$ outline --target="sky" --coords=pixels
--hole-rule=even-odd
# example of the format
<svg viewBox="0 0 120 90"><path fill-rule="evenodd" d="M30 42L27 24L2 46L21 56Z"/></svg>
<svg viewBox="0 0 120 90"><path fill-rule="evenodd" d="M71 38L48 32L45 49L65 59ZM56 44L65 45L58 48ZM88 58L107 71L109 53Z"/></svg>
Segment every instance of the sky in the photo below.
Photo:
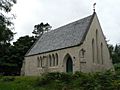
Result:
<svg viewBox="0 0 120 90"><path fill-rule="evenodd" d="M71 22L75 21L87 16L91 15L93 12L93 4L96 3L96 12L98 17L104 34L109 44L114 44L112 45L119 44L120 42L120 4L120 0L17 0L17 4L13 6L12 12L16 15L16 19L14 20L15 28L15 32L17 32L16 36L15 34L15 39L16 41L19 37L27 35L32 35L32 32L34 28L34 25L38 24L42 22L45 23L49 23L52 27L52 29L54 29L67 24Z"/></svg>

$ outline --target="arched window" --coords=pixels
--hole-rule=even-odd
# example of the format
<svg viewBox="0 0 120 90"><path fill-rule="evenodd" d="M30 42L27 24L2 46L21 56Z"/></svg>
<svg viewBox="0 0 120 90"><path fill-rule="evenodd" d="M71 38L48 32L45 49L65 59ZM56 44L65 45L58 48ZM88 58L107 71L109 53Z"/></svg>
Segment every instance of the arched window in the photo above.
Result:
<svg viewBox="0 0 120 90"><path fill-rule="evenodd" d="M40 60L38 56L37 59L37 67L40 67Z"/></svg>
<svg viewBox="0 0 120 90"><path fill-rule="evenodd" d="M101 42L101 63L103 64L104 63L103 58L103 44Z"/></svg>
<svg viewBox="0 0 120 90"><path fill-rule="evenodd" d="M56 53L55 57L56 55L56 67L58 64L58 54Z"/></svg>
<svg viewBox="0 0 120 90"><path fill-rule="evenodd" d="M53 64L54 67L55 65L55 58L54 54L52 54Z"/></svg>
<svg viewBox="0 0 120 90"><path fill-rule="evenodd" d="M97 63L99 63L98 50L98 30L96 30L96 51Z"/></svg>
<svg viewBox="0 0 120 90"><path fill-rule="evenodd" d="M52 65L52 59L50 54L49 56L49 64L50 68Z"/></svg>
<svg viewBox="0 0 120 90"><path fill-rule="evenodd" d="M93 64L95 61L95 46L94 39L92 39L92 54Z"/></svg>
<svg viewBox="0 0 120 90"><path fill-rule="evenodd" d="M42 57L40 57L40 61L39 64L40 62L40 67L42 67Z"/></svg>

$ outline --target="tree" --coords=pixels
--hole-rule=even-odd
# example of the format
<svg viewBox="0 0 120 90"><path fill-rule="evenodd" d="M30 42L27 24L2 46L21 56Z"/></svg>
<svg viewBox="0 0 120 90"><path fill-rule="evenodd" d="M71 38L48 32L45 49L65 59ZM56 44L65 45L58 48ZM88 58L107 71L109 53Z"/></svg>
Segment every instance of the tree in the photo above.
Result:
<svg viewBox="0 0 120 90"><path fill-rule="evenodd" d="M114 51L112 56L113 62L114 63L120 63L120 45L117 45L114 47Z"/></svg>
<svg viewBox="0 0 120 90"><path fill-rule="evenodd" d="M111 58L112 57L114 50L114 46L110 44L108 44L108 48L110 53Z"/></svg>
<svg viewBox="0 0 120 90"><path fill-rule="evenodd" d="M0 61L0 73L3 73L5 75L20 75L20 73L22 65L24 58L24 56L33 44L34 43L36 39L35 40L34 36L31 36L31 37L27 35L22 37L21 37L15 42L13 42L13 45L8 44L6 47L8 48L5 50L4 49L4 53Z"/></svg>
<svg viewBox="0 0 120 90"><path fill-rule="evenodd" d="M108 46L110 53L110 54L112 58L113 64L120 63L120 45L116 45L115 47L112 45L108 45Z"/></svg>
<svg viewBox="0 0 120 90"><path fill-rule="evenodd" d="M14 6L12 5L16 3L16 0L1 0L0 3L0 10L4 10L6 12L10 12L11 11L11 7Z"/></svg>
<svg viewBox="0 0 120 90"><path fill-rule="evenodd" d="M12 5L16 3L16 0L0 0L0 44L4 44L9 42L13 39L14 33L11 31L10 26L14 24L10 21L12 19L6 15L5 14L5 13L9 13L11 11L11 7L14 6Z"/></svg>
<svg viewBox="0 0 120 90"><path fill-rule="evenodd" d="M21 69L24 58L25 55L30 48L32 46L36 39L32 36L31 37L27 35L22 37L21 37L15 42L13 42L13 46L10 47L10 52L11 50L9 60L11 64L12 64L16 65L16 69L18 70L15 70L17 75L17 73L20 74Z"/></svg>
<svg viewBox="0 0 120 90"><path fill-rule="evenodd" d="M10 13L12 7L16 2L16 0L0 0L0 74L3 70L7 70L9 68L6 66L9 66L9 51L10 53L9 48L11 46L10 41L13 40L14 34L11 30L13 29L11 29L13 25L13 23L11 21L12 17L8 16L8 13Z"/></svg>
<svg viewBox="0 0 120 90"><path fill-rule="evenodd" d="M52 27L47 23L45 25L43 22L34 26L34 29L32 33L35 34L36 39L37 38L42 36L42 34L50 30L51 30Z"/></svg>

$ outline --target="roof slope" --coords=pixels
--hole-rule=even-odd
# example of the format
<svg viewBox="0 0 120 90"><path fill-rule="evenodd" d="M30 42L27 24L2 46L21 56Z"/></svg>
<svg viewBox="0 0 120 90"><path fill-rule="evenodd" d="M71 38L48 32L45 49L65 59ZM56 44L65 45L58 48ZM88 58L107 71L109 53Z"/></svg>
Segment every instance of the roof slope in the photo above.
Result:
<svg viewBox="0 0 120 90"><path fill-rule="evenodd" d="M94 15L94 14L87 17L74 22L61 27L51 31L43 34L39 39L29 51L26 55L27 56L37 54L51 51L60 49L74 46L81 44L83 42L87 32L92 21L92 19Z"/></svg>

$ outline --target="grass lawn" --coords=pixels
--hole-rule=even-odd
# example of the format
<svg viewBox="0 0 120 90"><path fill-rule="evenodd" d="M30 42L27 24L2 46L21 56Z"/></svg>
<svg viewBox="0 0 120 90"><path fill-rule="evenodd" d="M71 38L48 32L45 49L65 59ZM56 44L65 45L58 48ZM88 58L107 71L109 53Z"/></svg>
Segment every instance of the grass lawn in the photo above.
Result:
<svg viewBox="0 0 120 90"><path fill-rule="evenodd" d="M112 73L108 71L100 73L85 73L77 72L74 74L61 73L55 72L57 73L52 73L44 74L44 75L40 77L34 76L0 76L0 90L120 90L120 73L118 74Z"/></svg>

